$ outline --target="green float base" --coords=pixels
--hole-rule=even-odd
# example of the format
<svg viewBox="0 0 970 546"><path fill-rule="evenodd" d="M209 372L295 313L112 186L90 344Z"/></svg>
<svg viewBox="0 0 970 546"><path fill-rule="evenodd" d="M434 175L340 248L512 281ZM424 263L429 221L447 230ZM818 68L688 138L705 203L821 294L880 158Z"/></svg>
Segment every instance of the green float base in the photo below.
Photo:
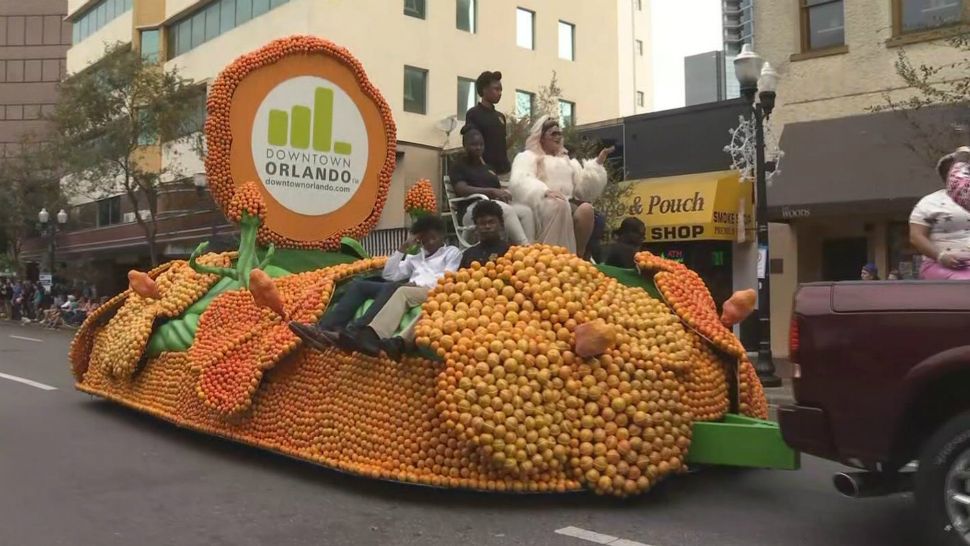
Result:
<svg viewBox="0 0 970 546"><path fill-rule="evenodd" d="M784 443L778 423L728 413L721 422L696 422L693 426L692 440L687 459L687 463L698 464L788 470L796 470L800 468L800 454Z"/></svg>

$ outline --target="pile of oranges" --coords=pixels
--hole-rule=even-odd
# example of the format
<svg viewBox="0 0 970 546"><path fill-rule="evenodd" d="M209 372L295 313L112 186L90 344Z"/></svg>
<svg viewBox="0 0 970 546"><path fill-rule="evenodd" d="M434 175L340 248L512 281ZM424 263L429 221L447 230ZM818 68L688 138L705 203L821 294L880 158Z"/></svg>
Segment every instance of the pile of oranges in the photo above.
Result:
<svg viewBox="0 0 970 546"><path fill-rule="evenodd" d="M186 353L165 353L119 381L112 366L121 343L110 339L128 335L115 324L127 305L147 315L137 297L129 294L113 319L86 322L77 339L92 339L89 369L79 371L78 389L115 400L181 425L369 477L440 486L519 492L587 490L620 497L644 492L668 475L684 471L694 421L720 419L728 410L729 369L722 354L689 326L684 315L706 305L704 297L682 300L678 312L641 289L624 286L563 249L540 245L514 248L505 257L448 274L429 295L416 329L418 346L438 354L438 362L410 356L401 363L331 349L321 352L303 347L278 314L257 305L247 290L220 294L201 315L194 344ZM322 315L338 283L381 266L383 260L374 258L274 280L288 318L311 324ZM740 407L745 414L764 417L768 409L752 365L740 356ZM577 327L601 321L610 326L609 341L586 359L577 355ZM163 295L187 292L174 286L204 282L178 273L186 266L178 261L156 279ZM678 275L687 270L681 265L653 260L650 271ZM71 360L85 355L78 341Z"/></svg>
<svg viewBox="0 0 970 546"><path fill-rule="evenodd" d="M541 483L571 479L602 494L624 496L642 492L667 475L683 469L693 416L683 379L691 366L691 337L676 316L642 290L625 287L563 249L541 246L514 249L493 263L448 275L430 295L417 329L418 341L436 351L446 364L439 382L438 406L447 427L477 446L486 462L509 476ZM576 326L601 318L615 328L615 345L598 357L582 359L575 354Z"/></svg>
<svg viewBox="0 0 970 546"><path fill-rule="evenodd" d="M742 359L739 368L739 409L742 414L762 419L768 419L769 414L767 400L761 382L753 365L746 355Z"/></svg>
<svg viewBox="0 0 970 546"><path fill-rule="evenodd" d="M230 199L227 214L227 218L237 223L242 222L244 213L252 217L257 218L262 222L265 218L266 208L263 198L259 191L257 183L253 181L249 181L239 186Z"/></svg>
<svg viewBox="0 0 970 546"><path fill-rule="evenodd" d="M127 300L132 293L132 290L125 290L99 306L95 310L88 314L84 322L72 340L69 350L69 359L74 377L77 381L81 381L88 368L91 358L91 354L97 329L114 316L117 311ZM167 262L147 273L153 279L177 262Z"/></svg>
<svg viewBox="0 0 970 546"><path fill-rule="evenodd" d="M739 359L746 351L738 339L721 322L716 305L704 282L697 273L676 262L660 259L646 251L636 254L637 265L643 271L654 272L653 279L658 289L672 310L690 327L710 341L720 350Z"/></svg>
<svg viewBox="0 0 970 546"><path fill-rule="evenodd" d="M417 217L423 215L434 214L437 210L437 203L433 189L429 179L421 179L407 190L405 197L404 204L405 211L412 217Z"/></svg>
<svg viewBox="0 0 970 546"><path fill-rule="evenodd" d="M231 171L231 154L233 143L230 119L233 95L241 82L253 72L292 56L316 55L333 59L347 67L352 73L361 92L371 100L381 114L387 152L380 170L376 175L378 179L378 189L373 210L362 222L330 237L315 241L297 241L281 235L261 224L259 240L264 244L273 243L279 248L338 249L340 238L344 236L360 239L367 235L380 218L396 163L396 128L391 109L380 92L369 80L360 62L346 49L324 39L312 36L294 36L276 40L253 52L239 57L223 70L209 89L205 133L208 151L205 162L206 171L213 196L229 217L233 197L242 184L234 180Z"/></svg>
<svg viewBox="0 0 970 546"><path fill-rule="evenodd" d="M185 261L176 261L155 278L161 299L147 298L130 291L124 301L104 328L94 337L93 344L98 350L91 353L90 363L100 368L112 377L126 377L132 375L141 360L157 319L161 317L172 318L179 316L205 293L218 279L213 275L196 273ZM207 254L198 259L201 264L216 267L227 267L230 262L230 254ZM114 307L108 306L107 312ZM90 329L81 328L86 332Z"/></svg>
<svg viewBox="0 0 970 546"><path fill-rule="evenodd" d="M248 409L264 374L299 345L299 340L288 327L285 319L267 308L259 307L249 291L239 290L220 294L201 315L196 339L188 352L190 365L200 374L197 390L199 396L208 406L224 415L238 414ZM356 274L382 266L384 258L376 258L285 277L275 281L287 316L292 320L311 323L316 321L328 304L336 283Z"/></svg>
<svg viewBox="0 0 970 546"><path fill-rule="evenodd" d="M686 324L712 344L715 350L723 352L737 362L737 375L740 411L746 415L764 419L768 418L768 407L762 386L742 344L720 320L715 303L703 281L697 273L678 263L658 257L648 252L641 252L636 255L636 261L639 268L647 274L653 274L653 280L670 307ZM704 365L719 360L707 346L697 347L700 352L696 361L702 369L708 370L704 382L711 386L698 393L698 400L707 401L711 404L699 416L714 419L721 417L727 409L727 397L712 397L711 387L716 393L725 392L729 383L721 364Z"/></svg>

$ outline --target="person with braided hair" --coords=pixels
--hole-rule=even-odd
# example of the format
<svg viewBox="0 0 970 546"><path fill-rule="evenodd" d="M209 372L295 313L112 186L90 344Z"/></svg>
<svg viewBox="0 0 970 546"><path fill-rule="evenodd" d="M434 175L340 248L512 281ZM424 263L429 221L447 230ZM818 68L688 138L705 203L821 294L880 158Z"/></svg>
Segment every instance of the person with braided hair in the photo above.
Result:
<svg viewBox="0 0 970 546"><path fill-rule="evenodd" d="M466 125L462 130L464 152L450 168L449 175L453 189L458 196L465 197L477 194L484 195L498 204L502 208L504 225L508 241L515 245L527 245L535 241L535 221L532 209L524 204L511 203L511 193L500 185L499 177L483 160L484 140L481 132L475 125ZM455 212L463 218L462 223L468 226L472 220L473 211L483 201L478 201Z"/></svg>

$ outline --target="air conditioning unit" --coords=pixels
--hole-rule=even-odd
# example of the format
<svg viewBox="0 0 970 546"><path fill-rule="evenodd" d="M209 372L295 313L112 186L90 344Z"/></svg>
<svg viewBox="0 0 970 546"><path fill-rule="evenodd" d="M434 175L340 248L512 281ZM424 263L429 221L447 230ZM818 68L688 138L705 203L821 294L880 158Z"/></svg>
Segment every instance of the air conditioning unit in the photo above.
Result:
<svg viewBox="0 0 970 546"><path fill-rule="evenodd" d="M123 223L132 223L136 221L135 212L127 212L123 214L122 219ZM138 211L139 216L143 220L147 220L151 218L151 214L150 210L143 209Z"/></svg>

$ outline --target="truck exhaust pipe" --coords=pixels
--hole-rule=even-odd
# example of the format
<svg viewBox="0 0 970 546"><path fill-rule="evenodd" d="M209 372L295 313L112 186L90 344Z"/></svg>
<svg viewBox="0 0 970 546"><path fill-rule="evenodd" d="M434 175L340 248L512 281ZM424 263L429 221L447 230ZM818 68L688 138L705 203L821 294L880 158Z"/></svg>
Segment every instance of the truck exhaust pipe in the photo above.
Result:
<svg viewBox="0 0 970 546"><path fill-rule="evenodd" d="M854 498L864 498L882 496L913 491L914 484L913 479L914 472L897 472L891 473L861 472L845 472L836 474L833 478L833 483L838 492L847 497Z"/></svg>

